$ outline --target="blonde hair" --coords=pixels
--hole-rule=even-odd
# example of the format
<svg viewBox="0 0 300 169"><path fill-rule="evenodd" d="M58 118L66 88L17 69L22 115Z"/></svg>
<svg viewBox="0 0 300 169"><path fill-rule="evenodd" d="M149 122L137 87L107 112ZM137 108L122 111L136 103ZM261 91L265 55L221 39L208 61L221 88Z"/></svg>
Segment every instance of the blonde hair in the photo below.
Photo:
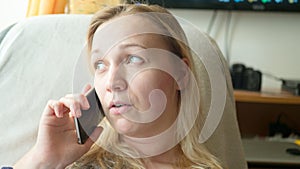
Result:
<svg viewBox="0 0 300 169"><path fill-rule="evenodd" d="M164 37L170 44L172 52L181 58L185 58L189 61L188 65L194 75L197 73L194 67L194 60L190 50L187 45L187 41L184 32L175 17L174 17L165 9L156 5L121 5L100 10L99 12L95 14L91 22L88 33L88 43L89 51L92 47L92 44L95 32L100 25L114 18L126 15L148 12L154 12L168 14L172 17L171 18L163 21L159 18L154 18L155 22L159 22L159 25L163 27L170 35L170 37ZM116 155L106 150L95 144L90 151L74 164L72 168L89 168L96 164L102 168L109 168L109 167L117 169L128 168L144 169L144 162L148 159L142 159L134 158L136 152L127 146L119 142L119 135L111 126L107 119L105 119L101 122L104 129L99 139L106 147L121 155L121 156ZM194 124L190 130L187 128L185 123L189 123L184 114L179 118L180 120L178 128L182 128L187 131L187 134L179 143L181 150L182 157L178 159L181 159L173 166L181 168L194 168L201 169L205 168L222 169L221 165L218 161L205 147L205 146L198 141L203 121L202 112L199 105L200 103L189 98L181 97L181 99L190 99L191 104L195 104L199 109L199 114L196 118ZM197 86L188 86L193 91ZM196 76L197 85L199 83L199 77ZM191 109L183 110L188 113ZM180 98L178 104L180 106Z"/></svg>

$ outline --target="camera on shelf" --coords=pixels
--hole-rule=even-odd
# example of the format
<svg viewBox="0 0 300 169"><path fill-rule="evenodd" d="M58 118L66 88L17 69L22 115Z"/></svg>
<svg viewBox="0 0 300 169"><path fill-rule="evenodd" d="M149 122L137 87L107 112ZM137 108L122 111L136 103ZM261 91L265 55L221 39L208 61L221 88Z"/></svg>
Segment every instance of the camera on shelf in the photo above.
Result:
<svg viewBox="0 0 300 169"><path fill-rule="evenodd" d="M243 64L242 64L236 63L238 64L233 64L230 69L230 71L232 79L233 88L236 89L246 90L253 91L260 91L261 89L262 78L262 74L261 72L250 67L247 67Z"/></svg>

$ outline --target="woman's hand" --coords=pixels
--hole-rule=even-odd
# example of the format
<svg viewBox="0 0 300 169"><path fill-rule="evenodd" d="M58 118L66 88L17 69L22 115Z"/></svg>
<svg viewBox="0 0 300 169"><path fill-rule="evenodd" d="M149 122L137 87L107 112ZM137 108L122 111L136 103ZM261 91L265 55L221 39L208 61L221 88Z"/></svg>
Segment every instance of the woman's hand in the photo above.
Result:
<svg viewBox="0 0 300 169"><path fill-rule="evenodd" d="M97 127L88 140L82 145L77 143L77 138L76 134L74 121L74 117L81 117L81 109L89 109L89 104L87 98L82 94L77 95L67 95L59 100L52 100L48 101L41 118L40 122L38 135L36 144L35 145L30 152L29 152L16 164L14 168L25 168L25 166L28 168L64 168L78 159L89 150L93 143L92 140L96 140L100 134L102 129ZM85 89L88 91L88 88Z"/></svg>

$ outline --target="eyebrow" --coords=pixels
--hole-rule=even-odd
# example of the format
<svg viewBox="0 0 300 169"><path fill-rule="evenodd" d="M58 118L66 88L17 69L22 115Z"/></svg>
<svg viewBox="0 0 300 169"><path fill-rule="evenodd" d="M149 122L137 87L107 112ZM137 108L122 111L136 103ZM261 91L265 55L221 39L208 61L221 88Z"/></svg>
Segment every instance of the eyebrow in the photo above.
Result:
<svg viewBox="0 0 300 169"><path fill-rule="evenodd" d="M141 44L135 43L130 42L130 43L121 44L119 47L125 49L123 48L135 47L139 47L145 49L147 49L147 47L145 47L145 46ZM98 49L93 50L91 52L91 56L92 56L91 60L95 60L95 57L93 57L93 54L96 54L100 52Z"/></svg>
<svg viewBox="0 0 300 169"><path fill-rule="evenodd" d="M92 49L91 54L98 53L99 53L99 50L97 49L94 50L93 51Z"/></svg>
<svg viewBox="0 0 300 169"><path fill-rule="evenodd" d="M147 49L147 47L143 46L145 45L134 43L128 43L124 44L120 44L122 45L119 47L123 48L134 47L135 46L140 47L144 49ZM97 49L94 50L93 51L92 49L91 54L95 53L99 53L99 50Z"/></svg>
<svg viewBox="0 0 300 169"><path fill-rule="evenodd" d="M144 45L136 43L128 43L124 44L121 44L120 48L121 47L122 48L135 47L135 46L140 47L144 49L146 49L148 48L144 46Z"/></svg>

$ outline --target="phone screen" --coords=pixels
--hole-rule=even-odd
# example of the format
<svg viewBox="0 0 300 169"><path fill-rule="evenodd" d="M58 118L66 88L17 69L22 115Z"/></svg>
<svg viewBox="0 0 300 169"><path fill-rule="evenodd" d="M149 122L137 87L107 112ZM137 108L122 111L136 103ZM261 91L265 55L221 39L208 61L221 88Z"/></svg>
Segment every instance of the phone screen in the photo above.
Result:
<svg viewBox="0 0 300 169"><path fill-rule="evenodd" d="M78 141L79 144L84 144L94 130L99 124L105 115L101 104L99 99L94 88L93 87L86 95L86 96L90 105L90 108L87 110L81 110L82 112L82 116L78 118L74 118L76 130Z"/></svg>

